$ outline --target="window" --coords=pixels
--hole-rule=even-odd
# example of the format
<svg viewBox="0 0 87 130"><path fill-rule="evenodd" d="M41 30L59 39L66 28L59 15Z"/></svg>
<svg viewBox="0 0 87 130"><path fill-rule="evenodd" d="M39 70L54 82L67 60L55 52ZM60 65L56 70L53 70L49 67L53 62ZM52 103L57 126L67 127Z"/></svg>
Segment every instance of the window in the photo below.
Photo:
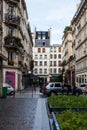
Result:
<svg viewBox="0 0 87 130"><path fill-rule="evenodd" d="M47 69L44 69L44 74L47 74Z"/></svg>
<svg viewBox="0 0 87 130"><path fill-rule="evenodd" d="M55 55L54 53L54 59L58 58L57 57L56 53Z"/></svg>
<svg viewBox="0 0 87 130"><path fill-rule="evenodd" d="M56 52L56 47L54 47L54 52Z"/></svg>
<svg viewBox="0 0 87 130"><path fill-rule="evenodd" d="M52 50L52 46L50 49L50 52L52 52L53 48Z"/></svg>
<svg viewBox="0 0 87 130"><path fill-rule="evenodd" d="M81 28L81 25L80 22L77 26L78 32Z"/></svg>
<svg viewBox="0 0 87 130"><path fill-rule="evenodd" d="M14 28L10 27L8 29L8 35L12 36L13 34L13 29Z"/></svg>
<svg viewBox="0 0 87 130"><path fill-rule="evenodd" d="M85 83L87 83L87 75L85 75Z"/></svg>
<svg viewBox="0 0 87 130"><path fill-rule="evenodd" d="M55 67L54 69L54 73L58 72L57 71Z"/></svg>
<svg viewBox="0 0 87 130"><path fill-rule="evenodd" d="M45 42L43 42L43 46L45 46Z"/></svg>
<svg viewBox="0 0 87 130"><path fill-rule="evenodd" d="M42 55L40 55L40 59L42 59Z"/></svg>
<svg viewBox="0 0 87 130"><path fill-rule="evenodd" d="M61 52L61 47L59 47L58 50L58 52Z"/></svg>
<svg viewBox="0 0 87 130"><path fill-rule="evenodd" d="M41 70L40 68L39 73L42 74L42 69Z"/></svg>
<svg viewBox="0 0 87 130"><path fill-rule="evenodd" d="M38 55L35 55L35 59L38 59Z"/></svg>
<svg viewBox="0 0 87 130"><path fill-rule="evenodd" d="M52 75L52 69L51 67L50 72Z"/></svg>
<svg viewBox="0 0 87 130"><path fill-rule="evenodd" d="M45 48L42 48L42 52L45 53Z"/></svg>
<svg viewBox="0 0 87 130"><path fill-rule="evenodd" d="M60 69L59 67L58 72L61 73L61 68Z"/></svg>
<svg viewBox="0 0 87 130"><path fill-rule="evenodd" d="M53 87L54 85L55 84L50 84L50 87Z"/></svg>
<svg viewBox="0 0 87 130"><path fill-rule="evenodd" d="M52 61L50 61L50 66L52 66Z"/></svg>
<svg viewBox="0 0 87 130"><path fill-rule="evenodd" d="M61 54L60 55L59 53L58 58L61 58Z"/></svg>
<svg viewBox="0 0 87 130"><path fill-rule="evenodd" d="M36 33L39 35L41 35L41 32Z"/></svg>
<svg viewBox="0 0 87 130"><path fill-rule="evenodd" d="M42 37L42 39L46 39L44 34Z"/></svg>
<svg viewBox="0 0 87 130"><path fill-rule="evenodd" d="M37 74L37 69L35 67L35 74Z"/></svg>
<svg viewBox="0 0 87 130"><path fill-rule="evenodd" d="M61 61L58 61L58 66L62 65L61 64Z"/></svg>
<svg viewBox="0 0 87 130"><path fill-rule="evenodd" d="M50 53L50 59L54 58L53 57L52 53L51 55Z"/></svg>
<svg viewBox="0 0 87 130"><path fill-rule="evenodd" d="M44 66L47 66L47 61L44 61Z"/></svg>
<svg viewBox="0 0 87 130"><path fill-rule="evenodd" d="M44 59L47 59L47 55L44 55Z"/></svg>
<svg viewBox="0 0 87 130"><path fill-rule="evenodd" d="M38 66L38 63L39 62L35 61L35 66Z"/></svg>
<svg viewBox="0 0 87 130"><path fill-rule="evenodd" d="M42 66L42 61L40 61L40 66Z"/></svg>
<svg viewBox="0 0 87 130"><path fill-rule="evenodd" d="M8 61L14 61L14 52L10 51L8 51Z"/></svg>
<svg viewBox="0 0 87 130"><path fill-rule="evenodd" d="M38 39L40 40L41 39L41 35L38 35Z"/></svg>
<svg viewBox="0 0 87 130"><path fill-rule="evenodd" d="M56 61L54 61L54 66L56 66Z"/></svg>
<svg viewBox="0 0 87 130"><path fill-rule="evenodd" d="M38 48L38 53L42 52L41 51L41 48Z"/></svg>
<svg viewBox="0 0 87 130"><path fill-rule="evenodd" d="M55 83L55 87L61 87L60 83Z"/></svg>
<svg viewBox="0 0 87 130"><path fill-rule="evenodd" d="M8 14L11 15L13 14L13 6L12 5L8 5Z"/></svg>

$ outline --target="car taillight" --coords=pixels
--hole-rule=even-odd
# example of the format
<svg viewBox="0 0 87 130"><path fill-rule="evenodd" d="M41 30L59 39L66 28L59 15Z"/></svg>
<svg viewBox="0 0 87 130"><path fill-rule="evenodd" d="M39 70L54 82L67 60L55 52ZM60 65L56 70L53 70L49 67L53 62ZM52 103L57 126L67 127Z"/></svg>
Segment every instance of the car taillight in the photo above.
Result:
<svg viewBox="0 0 87 130"><path fill-rule="evenodd" d="M84 89L87 90L87 86L85 86Z"/></svg>
<svg viewBox="0 0 87 130"><path fill-rule="evenodd" d="M45 88L43 88L44 91L45 89L45 91L49 89Z"/></svg>

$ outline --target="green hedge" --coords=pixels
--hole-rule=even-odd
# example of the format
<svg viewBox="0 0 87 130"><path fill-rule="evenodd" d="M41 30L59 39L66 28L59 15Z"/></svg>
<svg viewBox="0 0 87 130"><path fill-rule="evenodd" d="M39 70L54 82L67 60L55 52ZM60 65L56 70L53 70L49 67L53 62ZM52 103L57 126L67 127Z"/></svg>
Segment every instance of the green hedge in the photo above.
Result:
<svg viewBox="0 0 87 130"><path fill-rule="evenodd" d="M63 108L65 107L66 108L87 108L87 98L82 96L74 96L70 95L72 96L62 95L58 95L56 96L52 96L48 97L48 103L53 107L57 107L60 108L58 107Z"/></svg>
<svg viewBox="0 0 87 130"><path fill-rule="evenodd" d="M55 115L59 125L60 129L61 130L87 130L87 113L74 112L70 110L65 110L67 111L64 111L60 114L56 113Z"/></svg>

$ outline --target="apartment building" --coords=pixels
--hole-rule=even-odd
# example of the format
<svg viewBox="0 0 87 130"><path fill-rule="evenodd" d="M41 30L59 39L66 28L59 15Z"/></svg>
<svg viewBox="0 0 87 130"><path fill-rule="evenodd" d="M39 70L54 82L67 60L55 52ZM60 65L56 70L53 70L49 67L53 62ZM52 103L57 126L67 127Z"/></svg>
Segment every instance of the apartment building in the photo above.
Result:
<svg viewBox="0 0 87 130"><path fill-rule="evenodd" d="M36 31L35 29L35 39L33 40L35 40L33 49L33 53L34 65L34 69L33 73L38 76L44 79L44 82L46 82L50 79L48 79L49 73L49 64L50 50L50 30L46 31Z"/></svg>
<svg viewBox="0 0 87 130"><path fill-rule="evenodd" d="M72 56L70 58L70 63L71 77L71 85L74 86L76 85L75 70L76 66L76 51L75 46L76 48L75 37L75 32L74 27L75 29L75 25L74 23L72 27L72 23L71 25L72 29Z"/></svg>
<svg viewBox="0 0 87 130"><path fill-rule="evenodd" d="M60 75L62 71L61 62L62 64L62 48L61 44L54 44L50 46L50 61L49 59L50 63L50 67L49 65L50 69L50 80L54 81L52 80L56 81L59 80L58 77L60 78Z"/></svg>
<svg viewBox="0 0 87 130"><path fill-rule="evenodd" d="M60 65L61 61L61 46L57 45L52 45L51 47L50 42L50 37L51 31L50 29L47 31L36 31L35 29L35 34L33 51L34 67L33 73L39 77L43 78L45 80L42 82L46 83L44 82L49 82L52 76L52 74L58 75L57 74L60 72L61 68L59 65ZM58 52L59 50L59 54Z"/></svg>
<svg viewBox="0 0 87 130"><path fill-rule="evenodd" d="M31 59L32 61L32 49L33 43L32 39L30 26L28 20L28 16L27 11L26 4L25 0L3 0L1 4L2 6L2 11L0 15L2 15L2 35L2 40L1 44L2 48L1 53L4 54L5 57L7 57L7 61L3 61L3 82L6 82L12 85L15 89L16 90L22 89L25 87L26 81L26 75L27 75L30 68L29 63Z"/></svg>
<svg viewBox="0 0 87 130"><path fill-rule="evenodd" d="M5 60L6 62L7 59L3 53L2 52L2 37L3 33L2 28L2 19L3 15L2 10L3 5L2 4L2 0L0 0L0 97L2 94L2 90L3 76L3 67L2 69L3 64L3 60Z"/></svg>
<svg viewBox="0 0 87 130"><path fill-rule="evenodd" d="M76 75L76 81L77 85L87 83L87 2L86 0L82 0L79 5L77 10L71 22L74 39L73 42L74 40L73 44L75 44L76 56L76 73L75 71Z"/></svg>
<svg viewBox="0 0 87 130"><path fill-rule="evenodd" d="M64 82L69 83L67 84L72 84L72 74L71 69L72 67L71 60L73 56L72 49L72 28L70 26L66 26L68 27L65 27L64 32L64 34L62 38L62 65L65 71L64 70L63 78Z"/></svg>

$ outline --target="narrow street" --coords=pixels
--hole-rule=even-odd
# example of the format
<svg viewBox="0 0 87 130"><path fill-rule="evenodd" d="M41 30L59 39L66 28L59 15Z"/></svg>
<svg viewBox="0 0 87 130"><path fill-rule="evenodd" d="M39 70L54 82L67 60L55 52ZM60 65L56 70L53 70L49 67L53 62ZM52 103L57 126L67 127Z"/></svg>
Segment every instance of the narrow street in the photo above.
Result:
<svg viewBox="0 0 87 130"><path fill-rule="evenodd" d="M42 112L41 113L42 109L41 102L42 99L44 102L45 103L46 98L42 98L37 90L35 94L35 90L33 93L33 98L32 95L32 91L26 90L24 91L16 94L15 97L8 97L5 99L0 99L0 130L45 130L41 128L41 124L38 123L41 122ZM36 119L37 117L38 115L38 119ZM38 125L38 127L36 125L37 123ZM45 107L45 104L44 105L43 107ZM40 121L38 120L39 118L40 120ZM38 129L39 126L40 129ZM35 129L36 126L37 128ZM35 124L35 127L34 125Z"/></svg>

